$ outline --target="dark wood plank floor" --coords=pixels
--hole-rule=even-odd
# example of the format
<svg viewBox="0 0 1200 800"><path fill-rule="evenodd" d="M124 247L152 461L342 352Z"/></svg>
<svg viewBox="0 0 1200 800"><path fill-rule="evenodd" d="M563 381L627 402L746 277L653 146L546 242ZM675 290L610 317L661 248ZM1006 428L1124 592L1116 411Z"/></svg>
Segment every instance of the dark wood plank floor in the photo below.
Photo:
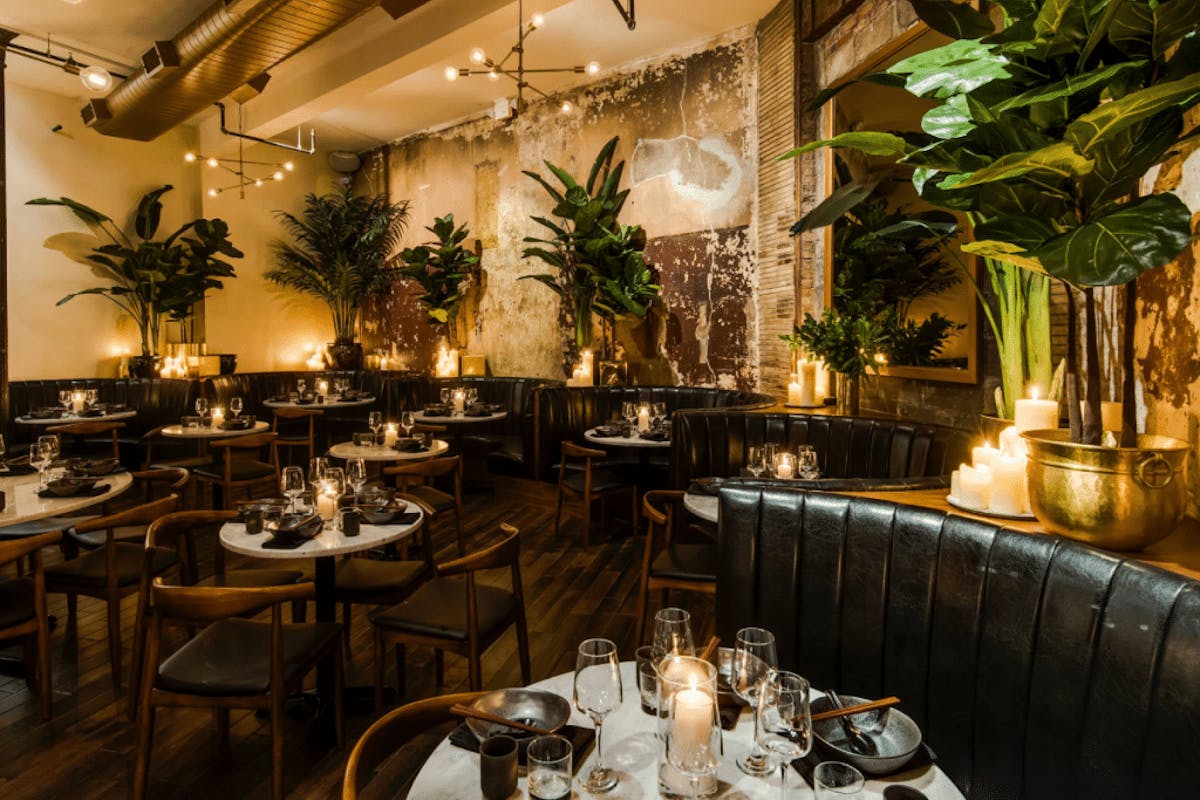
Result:
<svg viewBox="0 0 1200 800"><path fill-rule="evenodd" d="M125 699L114 700L109 674L104 607L100 601L81 597L76 626L61 625L53 634L54 718L44 723L23 680L0 676L0 797L11 800L126 798L135 754L135 725L127 720ZM591 635L614 639L624 658L633 658L637 586L643 537L631 537L625 519L609 520L612 540L584 549L578 519L567 520L560 538L553 538L554 487L516 479L497 479L496 490L467 496L465 526L472 548L494 540L499 522L509 522L522 529L522 565L535 680L573 669L576 644ZM269 721L248 712L233 712L229 753L218 754L211 712L181 709L159 711L150 781L152 798L270 798ZM286 729L285 780L291 798L329 798L339 796L342 770L351 745L375 717L365 710L348 716L344 748L314 751L306 742L307 713L300 707L290 714ZM521 683L514 632L508 634L484 655L483 672L486 687L499 687ZM354 614L347 683L368 684L371 678L370 625L361 606ZM434 694L433 651L410 650L405 701ZM446 656L447 691L466 690L467 671L464 659ZM699 596L680 596L673 601L691 609L698 619L711 619L712 601ZM122 618L126 669L130 658L134 598L125 599ZM452 533L444 522L435 535L440 558L452 557ZM66 620L64 596L50 595L50 612ZM626 517L625 503L614 503L613 514Z"/></svg>

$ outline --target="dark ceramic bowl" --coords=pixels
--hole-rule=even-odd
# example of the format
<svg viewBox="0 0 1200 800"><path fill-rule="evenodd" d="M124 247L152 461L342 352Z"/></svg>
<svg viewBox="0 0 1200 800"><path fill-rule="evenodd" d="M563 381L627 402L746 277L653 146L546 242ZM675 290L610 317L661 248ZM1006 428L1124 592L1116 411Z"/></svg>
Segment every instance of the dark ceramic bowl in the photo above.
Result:
<svg viewBox="0 0 1200 800"><path fill-rule="evenodd" d="M47 483L47 489L53 494L60 497L68 497L89 491L96 485L97 477L68 477L54 480Z"/></svg>
<svg viewBox="0 0 1200 800"><path fill-rule="evenodd" d="M894 773L911 760L921 746L922 736L920 729L912 719L895 708L888 708L852 715L852 720L874 743L878 752L873 756L860 755L851 749L841 721L837 718L813 721L813 728L819 747L834 760L850 763L865 774L875 776ZM827 698L819 697L812 702L811 709L813 715L831 708ZM866 699L845 695L839 695L843 705L847 706L870 702Z"/></svg>
<svg viewBox="0 0 1200 800"><path fill-rule="evenodd" d="M323 521L317 514L296 513L281 515L278 520L267 522L265 528L279 538L294 540L306 540L314 537L323 529Z"/></svg>
<svg viewBox="0 0 1200 800"><path fill-rule="evenodd" d="M370 525L379 525L388 524L398 515L404 513L408 510L408 504L402 500L395 500L387 503L378 505L366 504L358 506L363 522Z"/></svg>
<svg viewBox="0 0 1200 800"><path fill-rule="evenodd" d="M566 723L570 715L571 707L567 700L556 694L541 690L522 688L508 688L487 693L476 700L471 706L494 715L551 731L556 731ZM494 735L506 735L519 739L531 738L534 734L487 721L467 718L467 725L480 741Z"/></svg>
<svg viewBox="0 0 1200 800"><path fill-rule="evenodd" d="M97 477L107 475L120 468L120 460L113 458L107 459L82 460L77 462L72 466L72 470L77 476L86 477Z"/></svg>

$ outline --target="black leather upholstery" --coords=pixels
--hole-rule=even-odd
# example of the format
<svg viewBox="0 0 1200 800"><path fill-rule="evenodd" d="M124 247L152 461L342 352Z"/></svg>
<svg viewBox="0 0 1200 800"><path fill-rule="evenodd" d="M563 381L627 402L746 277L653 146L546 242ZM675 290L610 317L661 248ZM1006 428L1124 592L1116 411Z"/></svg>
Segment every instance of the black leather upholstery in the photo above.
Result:
<svg viewBox="0 0 1200 800"><path fill-rule="evenodd" d="M58 392L62 390L95 388L100 402L107 403L123 403L139 412L136 418L127 419L122 438L132 443L145 432L163 425L178 423L181 416L190 413L199 389L197 381L169 379L54 379L44 380L13 381L9 384L11 413L13 417L21 416L34 409L45 407L59 407ZM32 441L41 429L37 426L11 425L13 441Z"/></svg>
<svg viewBox="0 0 1200 800"><path fill-rule="evenodd" d="M51 591L67 591L71 587L104 587L107 579L105 550L93 550L83 553L79 557L45 567L47 587ZM145 550L143 545L130 542L116 542L115 547L117 585L128 586L138 582L142 574ZM179 560L174 550L158 549L155 553L153 561L153 573L157 574L167 569Z"/></svg>
<svg viewBox="0 0 1200 800"><path fill-rule="evenodd" d="M869 697L897 694L939 757L939 765L970 800L1096 800L1198 796L1195 757L1200 721L1200 583L1056 537L1027 534L939 512L866 499L791 490L732 487L722 489L716 632L729 641L741 625L762 625L777 634L781 666L801 672L817 686Z"/></svg>
<svg viewBox="0 0 1200 800"><path fill-rule="evenodd" d="M33 618L35 606L34 601L34 584L32 579L25 577L0 581L0 630L19 624Z"/></svg>
<svg viewBox="0 0 1200 800"><path fill-rule="evenodd" d="M371 620L378 625L410 632L454 639L465 642L468 638L467 581L461 576L434 579L421 586L403 603L371 613ZM476 594L479 616L479 632L481 639L486 640L508 620L516 606L515 596L510 591L496 587L476 584Z"/></svg>
<svg viewBox="0 0 1200 800"><path fill-rule="evenodd" d="M901 479L945 476L970 457L971 434L945 427L894 420L785 413L749 413L733 410L678 413L673 419L674 486L683 488L696 478L737 476L745 465L747 447L776 442L791 450L806 443L815 447L823 480L865 479L894 488L920 488L895 484ZM870 489L870 483L854 483L854 489Z"/></svg>
<svg viewBox="0 0 1200 800"><path fill-rule="evenodd" d="M774 399L767 395L732 390L697 387L653 386L547 387L536 392L535 450L536 454L536 476L544 480L554 480L553 467L559 460L561 442L568 440L582 442L585 431L620 415L623 402L629 401L643 403L664 402L669 413L687 409L724 408L764 408L774 404Z"/></svg>

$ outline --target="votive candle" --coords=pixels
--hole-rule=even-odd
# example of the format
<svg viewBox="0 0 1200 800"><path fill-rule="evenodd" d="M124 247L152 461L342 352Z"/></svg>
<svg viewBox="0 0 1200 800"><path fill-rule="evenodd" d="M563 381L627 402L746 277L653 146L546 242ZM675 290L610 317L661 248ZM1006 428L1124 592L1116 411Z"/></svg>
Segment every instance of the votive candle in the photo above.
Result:
<svg viewBox="0 0 1200 800"><path fill-rule="evenodd" d="M389 447L393 446L396 442L398 438L397 423L387 423L385 427L384 438L384 446Z"/></svg>

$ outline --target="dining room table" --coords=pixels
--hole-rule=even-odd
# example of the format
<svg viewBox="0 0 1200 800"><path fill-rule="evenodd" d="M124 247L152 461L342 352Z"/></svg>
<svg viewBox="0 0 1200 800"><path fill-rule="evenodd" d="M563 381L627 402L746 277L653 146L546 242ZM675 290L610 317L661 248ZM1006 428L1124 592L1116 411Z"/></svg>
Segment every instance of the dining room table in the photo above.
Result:
<svg viewBox="0 0 1200 800"><path fill-rule="evenodd" d="M376 399L374 396L363 396L345 400L330 396L319 402L315 400L302 402L291 399L269 399L263 402L264 407L275 409L282 408L299 408L325 410L347 409L368 406L374 403Z"/></svg>
<svg viewBox="0 0 1200 800"><path fill-rule="evenodd" d="M205 455L208 443L214 440L244 436L265 432L270 429L270 424L264 421L255 421L253 425L229 429L220 426L204 425L187 426L179 424L165 426L159 430L159 434L162 438L178 440L190 440L196 442L197 455Z"/></svg>
<svg viewBox="0 0 1200 800"><path fill-rule="evenodd" d="M7 474L0 472L0 488L5 498L4 507L0 514L0 538L15 538L43 532L45 527L30 524L69 515L104 503L117 497L129 489L133 482L132 475L127 471L121 470L99 477L94 491L67 497L49 496L39 496L39 475L35 472L24 474Z"/></svg>
<svg viewBox="0 0 1200 800"><path fill-rule="evenodd" d="M442 456L449 451L449 445L445 440L435 439L427 448L419 450L398 450L394 447L380 444L360 445L350 442L341 442L330 447L327 452L328 456L344 460L360 458L366 462L387 463L425 460Z"/></svg>
<svg viewBox="0 0 1200 800"><path fill-rule="evenodd" d="M110 412L106 411L100 414L77 414L73 412L66 413L60 416L38 417L23 415L15 418L15 423L23 425L44 427L85 422L104 422L128 420L137 417L138 411L133 408Z"/></svg>
<svg viewBox="0 0 1200 800"><path fill-rule="evenodd" d="M623 688L621 705L604 720L604 764L618 773L620 783L603 797L615 800L642 800L659 796L658 769L661 747L654 714L642 711L633 662L621 662L620 669ZM459 800L480 795L480 771L478 754L453 744L448 736L437 745L415 777L408 796L425 800ZM748 708L742 710L733 729L723 732L723 751L717 776L718 790L712 797L745 800L775 800L781 796L780 769L774 769L768 777L752 777L741 772L733 760L751 746L753 722ZM883 798L885 788L902 784L922 791L929 800L964 800L960 791L934 763L913 761L913 766L883 778L868 778L864 798ZM531 684L531 688L554 692L570 702L573 696L573 673L565 673ZM786 794L792 800L811 800L815 793L796 769L788 768ZM578 783L590 769L596 756L593 746L581 762L574 764L577 784L571 796L580 799L591 796ZM568 726L591 727L588 717L573 706ZM518 781L518 796L527 797L527 781L522 774Z"/></svg>

